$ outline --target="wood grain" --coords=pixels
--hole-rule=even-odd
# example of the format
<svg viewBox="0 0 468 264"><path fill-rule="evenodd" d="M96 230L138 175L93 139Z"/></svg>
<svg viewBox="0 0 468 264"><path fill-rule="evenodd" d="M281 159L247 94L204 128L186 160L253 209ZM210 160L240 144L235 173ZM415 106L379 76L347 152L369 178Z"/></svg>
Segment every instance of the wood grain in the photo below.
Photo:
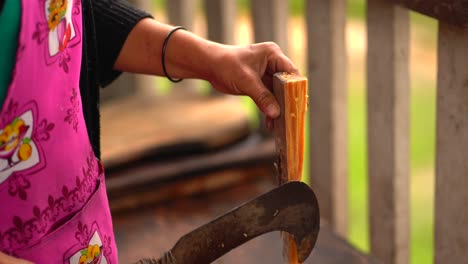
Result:
<svg viewBox="0 0 468 264"><path fill-rule="evenodd" d="M436 180L435 195L435 263L439 264L446 263L465 263L468 258L468 212L467 208L468 194L468 90L468 31L442 22L439 27L438 54L438 81L437 104Z"/></svg>
<svg viewBox="0 0 468 264"><path fill-rule="evenodd" d="M279 173L278 178L279 184L283 184L290 181L301 181L302 179L304 157L305 139L305 122L307 107L307 78L286 73L276 73L273 78L273 93L280 106L281 113L279 117L274 120L274 130L277 159L276 165ZM293 237L283 233L285 243L284 254L289 263L294 264L298 263L296 244Z"/></svg>
<svg viewBox="0 0 468 264"><path fill-rule="evenodd" d="M409 11L384 0L368 0L367 22L368 26L367 80L368 88L367 102L368 130L368 158L370 234L371 250L372 254L386 263L404 264L409 262L409 132Z"/></svg>
<svg viewBox="0 0 468 264"><path fill-rule="evenodd" d="M216 177L205 179L200 176L216 172L237 169L248 169L252 170L256 167L262 169L266 167L272 169L275 155L274 143L272 139L258 141L254 140L206 153L181 156L176 158L159 160L150 158L143 162L139 162L118 168L107 170L107 188L109 199L115 202L115 208L128 208L135 207L144 202L152 202L177 198L185 195L197 193L201 190L208 191L224 186L232 185L244 180L244 176L240 175L227 178L220 178Z"/></svg>
<svg viewBox="0 0 468 264"><path fill-rule="evenodd" d="M281 112L280 117L274 120L274 129L276 152L278 157L277 164L279 172L279 185L293 180L300 181L302 178L305 141L305 120L307 108L307 78L285 73L278 73L274 75L273 86L273 93L280 106Z"/></svg>
<svg viewBox="0 0 468 264"><path fill-rule="evenodd" d="M311 182L318 197L321 208L321 214L324 219L329 222L334 230L344 237L347 237L347 203L348 199L347 192L348 163L347 148L347 69L345 30L346 12L346 1L340 0L306 0L306 13L308 37L307 41L308 53L309 105L310 127L309 131L310 147L309 163Z"/></svg>

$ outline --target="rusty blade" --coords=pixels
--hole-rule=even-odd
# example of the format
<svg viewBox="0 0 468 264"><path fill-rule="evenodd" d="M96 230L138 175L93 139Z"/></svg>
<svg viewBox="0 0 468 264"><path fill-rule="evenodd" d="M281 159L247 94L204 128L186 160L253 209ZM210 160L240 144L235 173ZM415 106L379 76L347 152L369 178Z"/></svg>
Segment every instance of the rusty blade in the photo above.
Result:
<svg viewBox="0 0 468 264"><path fill-rule="evenodd" d="M272 231L284 231L293 235L298 246L298 256L300 261L304 262L311 252L316 242L319 230L320 223L319 208L315 194L306 184L299 182L289 182L247 203L183 236L165 256L158 260L144 260L139 263L158 263L167 264L171 263L184 264L203 264L212 262L231 250L256 237Z"/></svg>

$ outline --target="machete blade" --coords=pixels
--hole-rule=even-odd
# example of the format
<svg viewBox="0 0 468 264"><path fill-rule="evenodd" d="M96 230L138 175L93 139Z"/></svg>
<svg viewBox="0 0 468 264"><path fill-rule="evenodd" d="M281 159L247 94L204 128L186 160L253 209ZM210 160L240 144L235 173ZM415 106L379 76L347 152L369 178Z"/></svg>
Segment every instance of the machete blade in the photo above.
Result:
<svg viewBox="0 0 468 264"><path fill-rule="evenodd" d="M298 246L298 256L300 261L304 262L314 247L319 233L320 219L318 203L314 192L305 184L301 182L289 182L273 190L254 199L181 237L171 250L166 253L161 259L146 259L138 263L181 264L206 264L212 262L233 249L258 236L273 231L284 231L293 235Z"/></svg>

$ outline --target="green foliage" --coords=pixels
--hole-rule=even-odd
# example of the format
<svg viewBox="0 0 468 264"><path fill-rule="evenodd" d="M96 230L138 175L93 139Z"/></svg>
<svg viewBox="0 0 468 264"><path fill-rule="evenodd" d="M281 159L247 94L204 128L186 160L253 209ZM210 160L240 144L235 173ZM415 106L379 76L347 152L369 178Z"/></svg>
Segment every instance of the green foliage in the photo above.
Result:
<svg viewBox="0 0 468 264"><path fill-rule="evenodd" d="M363 20L365 19L366 11L366 9L365 0L348 0L347 9L347 14L349 18Z"/></svg>
<svg viewBox="0 0 468 264"><path fill-rule="evenodd" d="M155 10L162 10L164 9L166 5L166 1L164 0L152 0L155 8L157 9Z"/></svg>

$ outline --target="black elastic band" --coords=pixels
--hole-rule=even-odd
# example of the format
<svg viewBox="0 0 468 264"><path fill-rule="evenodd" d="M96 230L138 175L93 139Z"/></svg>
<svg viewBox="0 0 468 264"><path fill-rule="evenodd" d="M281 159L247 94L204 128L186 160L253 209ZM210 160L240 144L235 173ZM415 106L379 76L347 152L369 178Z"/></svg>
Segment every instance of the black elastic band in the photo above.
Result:
<svg viewBox="0 0 468 264"><path fill-rule="evenodd" d="M168 33L168 34L165 39L163 44L162 51L161 62L163 70L165 75L170 81L175 83L179 82L183 80L182 78L178 79L174 79L172 78L168 75L165 63L165 58L166 48L169 40L172 34L178 30L182 29L185 30L187 29L181 26L179 26L174 28Z"/></svg>

